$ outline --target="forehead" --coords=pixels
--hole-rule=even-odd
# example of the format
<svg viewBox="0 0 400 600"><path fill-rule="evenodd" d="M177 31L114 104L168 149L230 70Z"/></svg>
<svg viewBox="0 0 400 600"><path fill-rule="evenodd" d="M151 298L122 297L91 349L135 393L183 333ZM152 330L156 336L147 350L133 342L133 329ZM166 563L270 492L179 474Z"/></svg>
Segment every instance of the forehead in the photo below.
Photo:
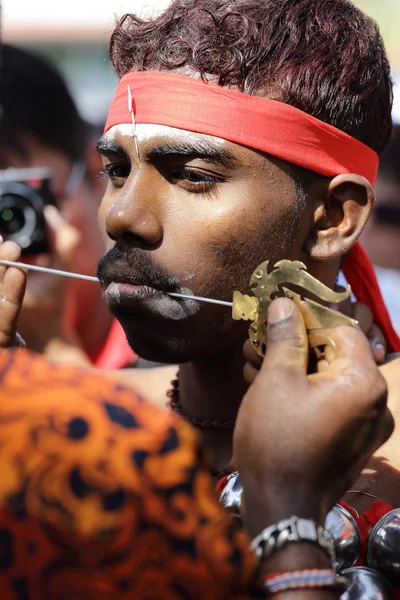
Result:
<svg viewBox="0 0 400 600"><path fill-rule="evenodd" d="M149 159L179 155L203 159L211 163L219 164L244 176L267 175L272 180L279 178L283 175L291 175L291 168L289 164L251 148L214 136L162 125L152 124L136 124L135 131L138 142L141 146L140 154L141 158ZM120 124L112 127L101 139L98 145L98 149L102 155L113 154L120 154L130 155L135 152L133 140L133 124Z"/></svg>

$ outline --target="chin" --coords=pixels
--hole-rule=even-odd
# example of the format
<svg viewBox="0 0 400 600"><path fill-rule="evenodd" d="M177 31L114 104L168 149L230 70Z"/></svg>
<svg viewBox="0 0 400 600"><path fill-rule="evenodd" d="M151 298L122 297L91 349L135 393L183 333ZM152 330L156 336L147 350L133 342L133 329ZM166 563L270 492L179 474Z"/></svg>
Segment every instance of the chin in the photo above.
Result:
<svg viewBox="0 0 400 600"><path fill-rule="evenodd" d="M183 339L154 337L150 336L145 339L135 333L131 334L125 330L128 342L134 353L146 360L157 363L172 364L180 364L198 359L200 353L194 349L188 341Z"/></svg>
<svg viewBox="0 0 400 600"><path fill-rule="evenodd" d="M197 315L182 321L170 321L164 318L158 319L153 316L149 318L144 314L139 317L125 312L118 315L114 312L124 330L128 342L133 351L142 358L149 361L167 364L180 364L207 359L236 344L241 348L246 338L248 325L232 321L230 315L220 314L219 319L206 316L202 318Z"/></svg>

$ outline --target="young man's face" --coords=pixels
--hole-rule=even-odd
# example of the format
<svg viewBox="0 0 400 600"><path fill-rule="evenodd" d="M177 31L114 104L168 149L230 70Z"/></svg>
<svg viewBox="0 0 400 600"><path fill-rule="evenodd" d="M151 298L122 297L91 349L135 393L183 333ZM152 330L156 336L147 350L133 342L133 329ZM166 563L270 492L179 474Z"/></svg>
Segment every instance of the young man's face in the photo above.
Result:
<svg viewBox="0 0 400 600"><path fill-rule="evenodd" d="M131 125L122 125L111 128L99 145L110 180L99 212L100 227L108 239L109 251L99 264L99 276L104 282L105 296L108 306L120 321L134 350L146 358L159 361L182 362L210 355L233 343L243 341L249 324L233 322L229 308L172 298L162 291L172 291L231 301L235 289L248 293L250 276L259 263L268 259L272 265L281 258L300 258L305 236L306 213L295 209L298 192L285 163L265 156L255 151L217 138L155 125L137 125L139 160L136 155Z"/></svg>

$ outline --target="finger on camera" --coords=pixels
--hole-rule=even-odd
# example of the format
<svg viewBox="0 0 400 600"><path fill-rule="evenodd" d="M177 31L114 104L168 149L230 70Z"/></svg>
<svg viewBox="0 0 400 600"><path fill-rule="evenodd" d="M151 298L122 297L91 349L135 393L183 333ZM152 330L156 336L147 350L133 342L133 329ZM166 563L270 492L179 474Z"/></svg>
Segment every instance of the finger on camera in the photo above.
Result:
<svg viewBox="0 0 400 600"><path fill-rule="evenodd" d="M51 247L63 264L67 267L74 251L80 242L81 236L80 232L74 227L66 221L56 207L48 205L44 212L46 221L48 228L49 242Z"/></svg>
<svg viewBox="0 0 400 600"><path fill-rule="evenodd" d="M21 304L23 299L26 285L26 272L19 268L9 267L3 277L1 284L0 296L12 303L17 304Z"/></svg>
<svg viewBox="0 0 400 600"><path fill-rule="evenodd" d="M21 256L21 250L19 246L15 243L11 241L6 241L0 245L0 259L4 260L13 261L19 261ZM0 264L0 278L5 272L9 267Z"/></svg>
<svg viewBox="0 0 400 600"><path fill-rule="evenodd" d="M16 304L12 303L8 300L1 303L0 310L0 347L7 347L13 344L14 339L17 329L18 318L20 310L20 307Z"/></svg>
<svg viewBox="0 0 400 600"><path fill-rule="evenodd" d="M17 325L25 290L26 280L25 274L22 270L15 268L9 268L5 274L1 285L0 300L0 347L4 347L13 343L14 337L17 329Z"/></svg>

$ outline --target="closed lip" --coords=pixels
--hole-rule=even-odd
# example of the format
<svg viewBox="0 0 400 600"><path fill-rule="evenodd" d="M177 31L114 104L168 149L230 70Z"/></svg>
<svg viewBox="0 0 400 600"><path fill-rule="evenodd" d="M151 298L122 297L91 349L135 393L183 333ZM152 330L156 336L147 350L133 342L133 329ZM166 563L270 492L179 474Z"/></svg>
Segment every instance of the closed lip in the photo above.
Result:
<svg viewBox="0 0 400 600"><path fill-rule="evenodd" d="M134 284L123 282L111 282L105 289L105 293L108 300L120 303L124 301L141 300L157 295L166 294L165 291L151 286Z"/></svg>
<svg viewBox="0 0 400 600"><path fill-rule="evenodd" d="M161 293L178 292L180 287L176 285L162 285L144 278L142 274L136 274L126 267L123 270L124 272L121 277L120 269L109 267L102 273L101 282L103 289L107 291L111 285L119 287L128 291L129 288L140 288L149 292L155 293L157 292Z"/></svg>

